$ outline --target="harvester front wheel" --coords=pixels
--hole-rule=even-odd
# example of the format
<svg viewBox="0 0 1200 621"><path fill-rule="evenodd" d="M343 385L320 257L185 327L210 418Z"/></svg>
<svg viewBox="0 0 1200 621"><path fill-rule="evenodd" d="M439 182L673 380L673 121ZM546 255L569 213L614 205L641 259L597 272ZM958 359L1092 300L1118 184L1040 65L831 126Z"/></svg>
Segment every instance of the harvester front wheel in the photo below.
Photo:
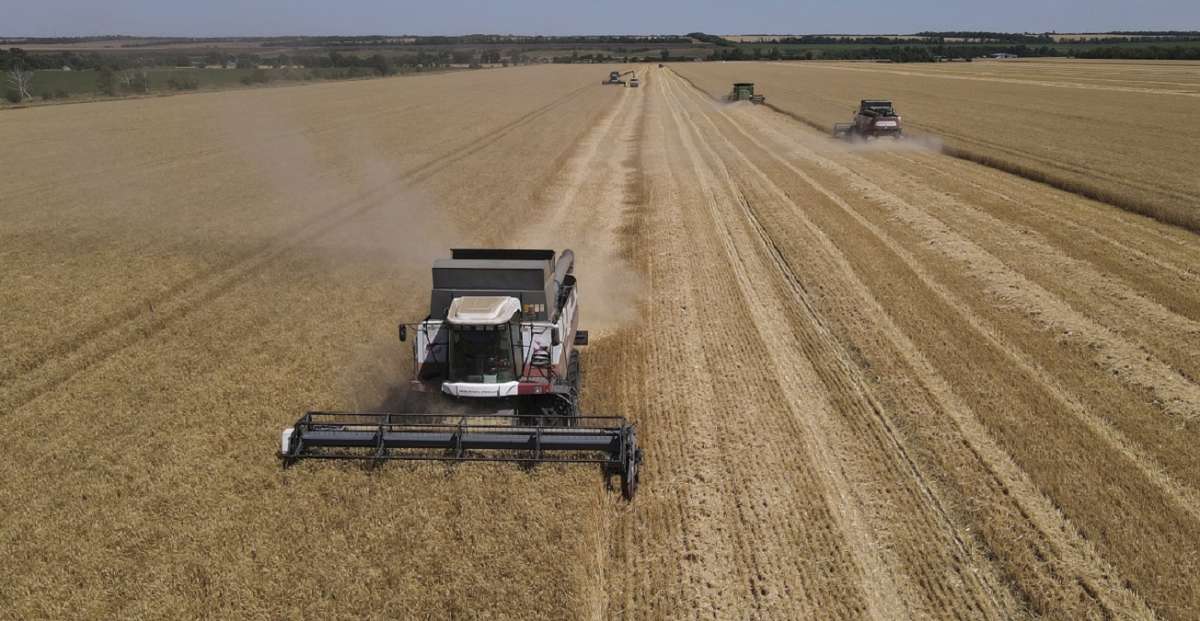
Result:
<svg viewBox="0 0 1200 621"><path fill-rule="evenodd" d="M626 500L632 500L636 493L640 477L640 466L643 459L643 452L637 445L636 433L633 427L627 427L623 439L623 461L620 465L621 492Z"/></svg>
<svg viewBox="0 0 1200 621"><path fill-rule="evenodd" d="M569 358L567 376L569 391L564 394L556 395L553 404L553 417L551 424L564 427L573 427L578 424L579 412L579 400L581 384L581 379L579 355L577 351L572 351Z"/></svg>
<svg viewBox="0 0 1200 621"><path fill-rule="evenodd" d="M530 426L537 425L559 427L573 427L578 424L579 414L579 399L581 382L580 365L578 352L574 351L570 353L566 381L568 388L566 392L535 396L522 397L518 404L518 412L521 424Z"/></svg>

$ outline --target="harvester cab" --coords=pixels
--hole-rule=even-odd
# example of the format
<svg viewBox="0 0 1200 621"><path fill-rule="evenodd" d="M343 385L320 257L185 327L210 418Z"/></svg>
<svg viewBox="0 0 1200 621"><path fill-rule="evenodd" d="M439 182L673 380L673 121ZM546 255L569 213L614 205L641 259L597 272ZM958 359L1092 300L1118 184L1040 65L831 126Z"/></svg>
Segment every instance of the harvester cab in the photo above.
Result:
<svg viewBox="0 0 1200 621"><path fill-rule="evenodd" d="M901 117L896 111L891 101L885 100L861 100L858 108L853 112L854 116L850 123L839 123L834 125L834 137L849 139L859 138L870 139L881 137L891 137L899 140L902 136Z"/></svg>
<svg viewBox="0 0 1200 621"><path fill-rule="evenodd" d="M485 250L455 249L451 258L435 260L429 317L415 325L414 363L417 374L414 389L461 398L509 399L518 413L569 416L577 415L579 371L577 346L588 344L588 333L578 329L578 297L574 272L574 254L568 249L556 258L552 250Z"/></svg>
<svg viewBox="0 0 1200 621"><path fill-rule="evenodd" d="M454 249L451 257L434 261L430 312L423 321L399 325L399 341L411 340L414 365L413 392L436 396L440 405L421 412L309 412L283 433L280 455L286 466L301 458L387 460L511 461L529 464L551 462L600 464L607 473L620 475L622 494L631 499L637 488L642 451L637 446L635 427L622 417L585 416L578 411L581 375L578 347L588 344L588 332L578 329L578 296L572 251L508 249Z"/></svg>

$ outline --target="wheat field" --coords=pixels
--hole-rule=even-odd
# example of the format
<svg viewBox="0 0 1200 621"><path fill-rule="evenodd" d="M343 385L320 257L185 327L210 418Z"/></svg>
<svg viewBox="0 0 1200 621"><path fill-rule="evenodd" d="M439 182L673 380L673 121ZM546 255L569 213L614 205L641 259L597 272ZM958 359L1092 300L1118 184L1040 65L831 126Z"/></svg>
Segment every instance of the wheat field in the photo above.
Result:
<svg viewBox="0 0 1200 621"><path fill-rule="evenodd" d="M1191 119L1200 99L1200 63L1149 61L1058 61L1033 60L905 65L821 62L705 64L701 67L681 66L679 71L711 94L725 93L733 81L756 81L772 105L825 132L836 122L848 122L859 99L891 98L903 116L906 132L952 154L1195 230L1200 229L1200 180L1184 163L1200 142L1200 128Z"/></svg>
<svg viewBox="0 0 1200 621"><path fill-rule="evenodd" d="M1112 129L1133 156L1091 154L1087 113L1144 106L1126 90L1031 85L1013 80L1165 88L1123 63L1029 63L1010 68L920 68L970 79L863 73L898 67L691 63L637 67L641 89L600 86L609 67L546 66L14 110L0 115L0 176L0 330L0 618L70 618L789 619L1195 618L1200 612L1200 354L1200 245L1193 231L937 149L934 137L1055 172L1083 166L1096 188L1191 213L1198 193L1185 168L1150 147L1131 120ZM583 327L593 332L583 356L585 411L633 419L647 454L638 498L627 503L589 466L303 464L283 471L274 455L279 431L308 409L385 408L405 386L410 350L395 340L395 322L424 316L431 259L468 245L571 247L577 252ZM842 118L858 97L892 96L919 138L897 144L844 145L815 128ZM1020 111L1036 105L1063 110L1089 96L1096 106L1048 135ZM931 113L970 96L997 104L994 128ZM756 81L776 109L720 100L733 79ZM1138 93L1168 111L1185 95ZM901 85L858 92L864 75ZM1185 136L1161 136L1181 150Z"/></svg>

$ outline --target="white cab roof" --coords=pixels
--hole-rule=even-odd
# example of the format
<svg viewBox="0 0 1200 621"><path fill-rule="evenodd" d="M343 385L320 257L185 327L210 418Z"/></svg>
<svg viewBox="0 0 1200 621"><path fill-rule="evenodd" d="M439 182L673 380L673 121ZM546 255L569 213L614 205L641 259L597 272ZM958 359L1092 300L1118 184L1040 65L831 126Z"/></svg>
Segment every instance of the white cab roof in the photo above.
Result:
<svg viewBox="0 0 1200 621"><path fill-rule="evenodd" d="M447 315L447 321L452 324L463 325L497 325L507 323L520 309L520 302L517 298L509 296L464 296L453 299Z"/></svg>

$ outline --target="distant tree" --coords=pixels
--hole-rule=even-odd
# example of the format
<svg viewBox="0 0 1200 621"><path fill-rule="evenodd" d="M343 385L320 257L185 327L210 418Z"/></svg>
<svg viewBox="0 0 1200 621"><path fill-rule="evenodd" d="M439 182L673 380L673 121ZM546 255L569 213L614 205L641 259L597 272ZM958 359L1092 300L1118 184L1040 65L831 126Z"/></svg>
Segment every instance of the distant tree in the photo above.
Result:
<svg viewBox="0 0 1200 621"><path fill-rule="evenodd" d="M33 78L33 72L25 69L20 61L13 61L8 73L8 83L12 91L16 93L19 101L33 98L30 90Z"/></svg>
<svg viewBox="0 0 1200 621"><path fill-rule="evenodd" d="M376 54L367 59L372 68L381 76L386 76L391 75L394 71L390 60L381 54Z"/></svg>
<svg viewBox="0 0 1200 621"><path fill-rule="evenodd" d="M110 66L101 67L97 70L96 89L101 95L114 96L117 91L117 84L116 75L114 71Z"/></svg>
<svg viewBox="0 0 1200 621"><path fill-rule="evenodd" d="M147 70L143 67L138 67L120 71L116 77L117 82L123 91L133 93L148 93L150 89L150 81Z"/></svg>
<svg viewBox="0 0 1200 621"><path fill-rule="evenodd" d="M167 87L172 90L196 90L200 87L198 81L193 77L175 76L173 75L167 79Z"/></svg>
<svg viewBox="0 0 1200 621"><path fill-rule="evenodd" d="M666 61L670 59L670 51L667 49L661 49L660 54L659 53L661 60Z"/></svg>
<svg viewBox="0 0 1200 621"><path fill-rule="evenodd" d="M271 79L271 77L265 69L254 69L251 73L240 78L240 82L245 85L262 84L268 83Z"/></svg>

